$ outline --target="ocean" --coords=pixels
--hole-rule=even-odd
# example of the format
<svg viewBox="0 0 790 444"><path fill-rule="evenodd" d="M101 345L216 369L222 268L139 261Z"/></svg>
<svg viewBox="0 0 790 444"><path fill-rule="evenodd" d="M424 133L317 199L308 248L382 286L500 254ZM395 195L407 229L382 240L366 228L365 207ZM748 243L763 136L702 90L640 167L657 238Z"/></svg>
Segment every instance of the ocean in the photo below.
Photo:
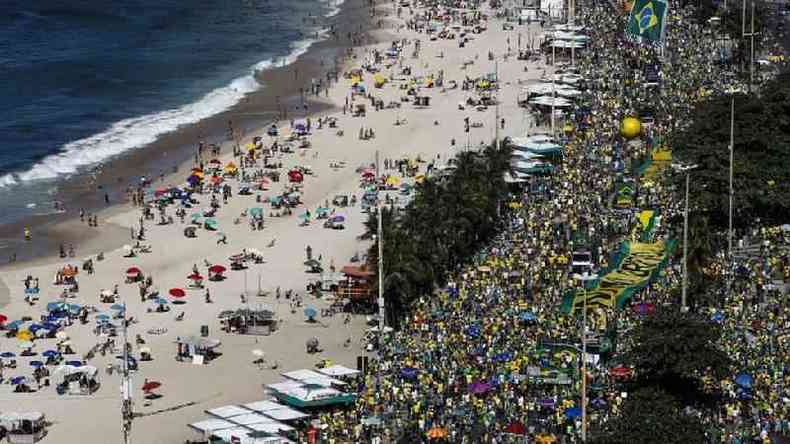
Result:
<svg viewBox="0 0 790 444"><path fill-rule="evenodd" d="M253 78L255 71L290 63L309 48L321 24L320 18L314 25L311 17L324 18L337 14L341 0L127 0L104 2L88 0L4 0L0 24L0 135L0 183L0 225L28 216L51 213L59 179L89 171L107 160L155 141L159 136L221 112L235 105L246 95L262 87Z"/></svg>

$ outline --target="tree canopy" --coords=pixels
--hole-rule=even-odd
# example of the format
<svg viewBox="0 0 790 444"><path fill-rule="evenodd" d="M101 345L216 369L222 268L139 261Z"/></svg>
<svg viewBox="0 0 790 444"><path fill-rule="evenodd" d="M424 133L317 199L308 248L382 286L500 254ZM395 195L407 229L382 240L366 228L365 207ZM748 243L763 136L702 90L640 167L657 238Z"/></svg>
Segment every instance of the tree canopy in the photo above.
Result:
<svg viewBox="0 0 790 444"><path fill-rule="evenodd" d="M704 442L705 438L703 425L697 419L683 411L683 406L673 397L660 389L652 388L644 388L630 393L623 404L620 415L607 423L606 428L599 433L594 434L591 442L595 444L675 444L698 443Z"/></svg>
<svg viewBox="0 0 790 444"><path fill-rule="evenodd" d="M735 95L734 156L734 185L733 224L736 228L749 226L757 218L768 224L786 223L790 208L790 170L787 166L787 160L790 156L790 74L785 73L765 84L759 95ZM691 172L691 204L694 212L701 212L713 228L726 228L728 224L730 112L730 96L716 96L701 103L692 113L690 125L676 133L672 139L673 155L684 164L698 164L698 169Z"/></svg>
<svg viewBox="0 0 790 444"><path fill-rule="evenodd" d="M503 173L508 171L512 148L505 145L498 149L492 145L479 152L459 152L455 158L455 169L452 174L431 176L416 186L414 199L403 209L388 208L382 209L384 248L384 290L390 324L395 326L409 303L417 297L431 293L435 287L444 284L448 273L456 269L497 233L497 213L508 192ZM377 272L378 246L377 241L371 246L368 257L373 269ZM366 236L370 237L376 233L377 220L375 212L370 214Z"/></svg>

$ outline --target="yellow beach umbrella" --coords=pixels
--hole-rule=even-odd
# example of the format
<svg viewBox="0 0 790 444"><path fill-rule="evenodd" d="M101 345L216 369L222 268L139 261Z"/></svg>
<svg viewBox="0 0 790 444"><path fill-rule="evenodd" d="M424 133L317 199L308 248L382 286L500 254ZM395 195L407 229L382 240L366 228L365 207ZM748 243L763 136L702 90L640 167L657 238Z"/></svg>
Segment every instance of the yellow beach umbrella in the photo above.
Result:
<svg viewBox="0 0 790 444"><path fill-rule="evenodd" d="M389 176L386 181L386 185L389 186L396 186L400 184L400 180L398 177L394 176Z"/></svg>
<svg viewBox="0 0 790 444"><path fill-rule="evenodd" d="M33 335L30 331L24 330L20 330L22 331L17 332L16 337L18 340L23 341L28 341L32 340L34 336Z"/></svg>

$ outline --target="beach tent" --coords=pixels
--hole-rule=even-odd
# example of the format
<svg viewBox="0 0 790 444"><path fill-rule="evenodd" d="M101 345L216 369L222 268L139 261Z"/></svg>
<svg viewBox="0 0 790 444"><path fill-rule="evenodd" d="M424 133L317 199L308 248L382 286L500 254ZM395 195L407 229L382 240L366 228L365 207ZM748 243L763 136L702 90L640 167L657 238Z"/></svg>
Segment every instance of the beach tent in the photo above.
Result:
<svg viewBox="0 0 790 444"><path fill-rule="evenodd" d="M355 395L351 393L347 393L331 388L315 385L307 384L297 381L285 381L279 383L269 384L265 387L280 401L291 406L298 407L315 407L346 404L352 403L355 399Z"/></svg>

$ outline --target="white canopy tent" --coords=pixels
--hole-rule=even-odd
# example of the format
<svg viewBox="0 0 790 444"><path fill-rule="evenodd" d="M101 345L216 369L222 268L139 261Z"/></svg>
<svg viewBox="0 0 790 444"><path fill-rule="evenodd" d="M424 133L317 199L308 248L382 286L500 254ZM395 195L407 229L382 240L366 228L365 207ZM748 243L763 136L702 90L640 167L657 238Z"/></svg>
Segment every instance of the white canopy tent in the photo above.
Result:
<svg viewBox="0 0 790 444"><path fill-rule="evenodd" d="M317 372L331 377L342 377L355 376L361 373L359 370L351 369L341 365L331 365L333 366L326 367L322 369L317 370Z"/></svg>

